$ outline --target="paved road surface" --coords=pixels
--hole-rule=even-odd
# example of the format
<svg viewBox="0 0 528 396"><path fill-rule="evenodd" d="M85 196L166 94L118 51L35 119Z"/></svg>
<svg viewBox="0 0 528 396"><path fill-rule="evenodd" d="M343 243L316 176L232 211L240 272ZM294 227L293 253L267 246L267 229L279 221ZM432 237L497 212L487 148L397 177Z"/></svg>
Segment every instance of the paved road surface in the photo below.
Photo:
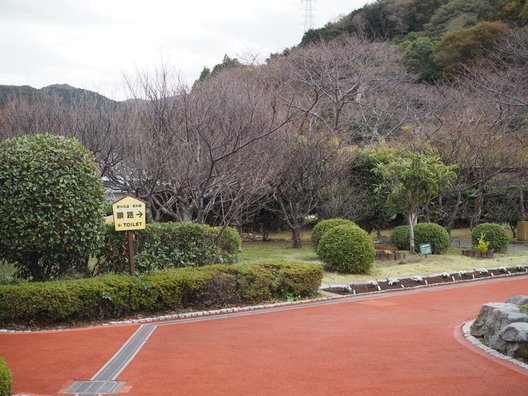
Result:
<svg viewBox="0 0 528 396"><path fill-rule="evenodd" d="M124 390L130 395L412 395L528 395L528 373L478 353L467 344L456 337L463 322L474 319L482 303L490 301L502 301L513 295L528 294L528 277L502 281L494 280L479 284L471 283L450 288L428 288L397 295L387 294L366 300L350 300L334 304L245 316L158 326L144 346L117 379L126 382ZM38 394L56 394L76 380L89 380L136 330L139 326L115 326L95 329L33 334L0 334L0 354L5 356L15 375L14 391Z"/></svg>

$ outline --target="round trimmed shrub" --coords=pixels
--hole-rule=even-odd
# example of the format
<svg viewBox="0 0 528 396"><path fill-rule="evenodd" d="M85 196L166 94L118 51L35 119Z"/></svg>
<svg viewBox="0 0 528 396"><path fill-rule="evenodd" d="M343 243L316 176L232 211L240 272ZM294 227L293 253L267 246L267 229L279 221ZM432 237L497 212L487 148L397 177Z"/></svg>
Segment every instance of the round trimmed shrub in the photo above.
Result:
<svg viewBox="0 0 528 396"><path fill-rule="evenodd" d="M475 227L472 231L472 244L473 246L477 244L482 234L485 241L489 243L489 249L493 249L496 253L506 253L508 248L509 242L509 238L506 232L503 227L499 224L493 223L484 223Z"/></svg>
<svg viewBox="0 0 528 396"><path fill-rule="evenodd" d="M0 396L10 396L11 394L12 379L12 375L3 357L0 356Z"/></svg>
<svg viewBox="0 0 528 396"><path fill-rule="evenodd" d="M317 254L326 265L327 269L343 273L363 273L368 271L374 262L375 254L374 246L369 234L357 226L353 225L341 225L331 229L323 235L319 242L317 250Z"/></svg>
<svg viewBox="0 0 528 396"><path fill-rule="evenodd" d="M24 279L45 280L56 278L73 271L86 272L89 256L96 246L102 231L105 206L103 185L98 173L95 159L92 153L75 139L45 134L12 138L0 142L0 258L12 263L17 267L17 276Z"/></svg>
<svg viewBox="0 0 528 396"><path fill-rule="evenodd" d="M312 232L311 237L314 249L317 250L318 245L320 240L325 233L331 229L337 226L346 225L357 225L353 221L339 218L329 219L321 221L314 226Z"/></svg>
<svg viewBox="0 0 528 396"><path fill-rule="evenodd" d="M415 244L415 249L418 253L420 244L431 244L433 254L441 254L446 253L450 245L450 240L449 235L446 229L439 225L434 223L419 223L414 226ZM410 242L409 239L409 226L399 226L394 229L391 238L391 243L396 246L398 250L408 250Z"/></svg>
<svg viewBox="0 0 528 396"><path fill-rule="evenodd" d="M242 244L242 240L239 233L235 228L229 226L224 229L224 231L217 242L217 244L223 254L229 256L234 256L238 254L241 250ZM211 227L211 228L217 237L220 231L221 231L221 227Z"/></svg>
<svg viewBox="0 0 528 396"><path fill-rule="evenodd" d="M395 246L399 250L408 250L410 241L409 240L409 226L398 226L393 229L391 236L391 244Z"/></svg>

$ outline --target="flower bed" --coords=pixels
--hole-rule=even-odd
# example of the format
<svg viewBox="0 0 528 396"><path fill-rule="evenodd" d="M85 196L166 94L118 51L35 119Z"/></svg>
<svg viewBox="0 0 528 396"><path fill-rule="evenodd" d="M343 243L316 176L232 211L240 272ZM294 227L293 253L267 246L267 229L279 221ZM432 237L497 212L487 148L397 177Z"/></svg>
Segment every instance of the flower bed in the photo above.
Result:
<svg viewBox="0 0 528 396"><path fill-rule="evenodd" d="M427 276L415 276L403 278L390 278L382 280L373 280L368 282L354 283L343 285L327 287L322 289L327 292L343 295L368 293L395 290L399 290L421 286L425 286L454 283L462 281L468 281L503 276L511 276L528 274L528 264L514 267L502 267L490 269L483 268L449 273L445 273Z"/></svg>

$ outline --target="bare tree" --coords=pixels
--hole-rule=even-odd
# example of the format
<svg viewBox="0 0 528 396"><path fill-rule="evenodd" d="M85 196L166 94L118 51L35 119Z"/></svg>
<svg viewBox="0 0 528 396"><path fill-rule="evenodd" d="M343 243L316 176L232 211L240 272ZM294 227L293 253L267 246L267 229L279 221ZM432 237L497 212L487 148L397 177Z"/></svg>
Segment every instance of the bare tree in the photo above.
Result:
<svg viewBox="0 0 528 396"><path fill-rule="evenodd" d="M278 103L269 87L268 77L261 69L241 67L217 73L214 77L199 83L189 90L171 75L170 71L162 67L153 78L142 73L138 78L140 91L135 92L138 99L135 103L138 115L138 122L127 146L127 158L122 169L117 169L113 179L125 188L134 190L151 204L156 220L162 215L178 220L194 220L205 223L215 210L223 225L228 225L243 208L267 193L266 184L273 176L273 150L269 150L273 137L290 120L290 110Z"/></svg>
<svg viewBox="0 0 528 396"><path fill-rule="evenodd" d="M307 216L315 213L315 209L320 206L324 190L330 187L333 181L342 177L345 173L351 157L350 151L343 149L341 141L336 135L324 130L306 131L301 124L296 126L292 124L287 133L283 134L280 144L281 149L280 166L279 171L272 183L274 200L277 202L279 209L272 208L280 212L292 233L293 248L298 248L302 246L301 231L307 220Z"/></svg>

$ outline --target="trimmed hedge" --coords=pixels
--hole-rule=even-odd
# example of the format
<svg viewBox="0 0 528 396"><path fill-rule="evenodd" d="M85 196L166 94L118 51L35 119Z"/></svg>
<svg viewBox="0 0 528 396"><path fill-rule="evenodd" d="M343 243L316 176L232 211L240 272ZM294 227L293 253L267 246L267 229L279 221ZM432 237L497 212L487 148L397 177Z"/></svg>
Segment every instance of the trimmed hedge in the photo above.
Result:
<svg viewBox="0 0 528 396"><path fill-rule="evenodd" d="M420 244L431 244L433 254L441 254L446 253L450 245L450 239L447 230L439 225L434 223L419 223L414 226L415 244L415 249L418 253ZM410 242L409 239L409 226L399 226L394 229L391 236L391 243L396 246L398 250L408 250Z"/></svg>
<svg viewBox="0 0 528 396"><path fill-rule="evenodd" d="M342 273L363 273L368 271L371 267L374 261L375 255L375 251L373 243L368 233L355 225L341 225L331 229L323 235L319 243L317 253L329 270L333 270Z"/></svg>
<svg viewBox="0 0 528 396"><path fill-rule="evenodd" d="M508 248L509 242L509 238L506 232L503 227L499 224L493 223L484 223L475 227L472 231L472 244L473 246L477 244L482 234L484 236L484 240L489 243L488 248L493 250L498 253L506 253Z"/></svg>
<svg viewBox="0 0 528 396"><path fill-rule="evenodd" d="M0 356L0 396L11 396L12 378L12 374L3 357Z"/></svg>
<svg viewBox="0 0 528 396"><path fill-rule="evenodd" d="M202 309L242 303L256 303L272 299L284 299L291 296L310 296L317 293L323 274L321 266L317 264L300 262L274 262L257 264L216 265L197 268L182 268L159 272L134 278L126 275L109 275L86 279L62 281L28 283L0 286L0 326L25 325L46 325L69 321L98 320L106 318L114 318L141 312L159 312L193 308Z"/></svg>
<svg viewBox="0 0 528 396"><path fill-rule="evenodd" d="M313 247L316 251L321 238L324 234L331 229L337 226L346 225L357 225L353 221L345 219L337 218L331 219L323 220L316 224L313 228L311 236Z"/></svg>
<svg viewBox="0 0 528 396"><path fill-rule="evenodd" d="M218 235L219 228L188 222L169 222L161 223L147 224L144 230L135 231L135 261L137 273L146 273L151 271L194 266L201 266L233 261L234 256L238 253L241 247L241 239L236 230L227 226L216 246L215 239ZM107 273L128 273L128 258L126 252L126 232L115 232L113 224L107 224L105 231L104 240L95 255L97 261L94 272L98 274Z"/></svg>

